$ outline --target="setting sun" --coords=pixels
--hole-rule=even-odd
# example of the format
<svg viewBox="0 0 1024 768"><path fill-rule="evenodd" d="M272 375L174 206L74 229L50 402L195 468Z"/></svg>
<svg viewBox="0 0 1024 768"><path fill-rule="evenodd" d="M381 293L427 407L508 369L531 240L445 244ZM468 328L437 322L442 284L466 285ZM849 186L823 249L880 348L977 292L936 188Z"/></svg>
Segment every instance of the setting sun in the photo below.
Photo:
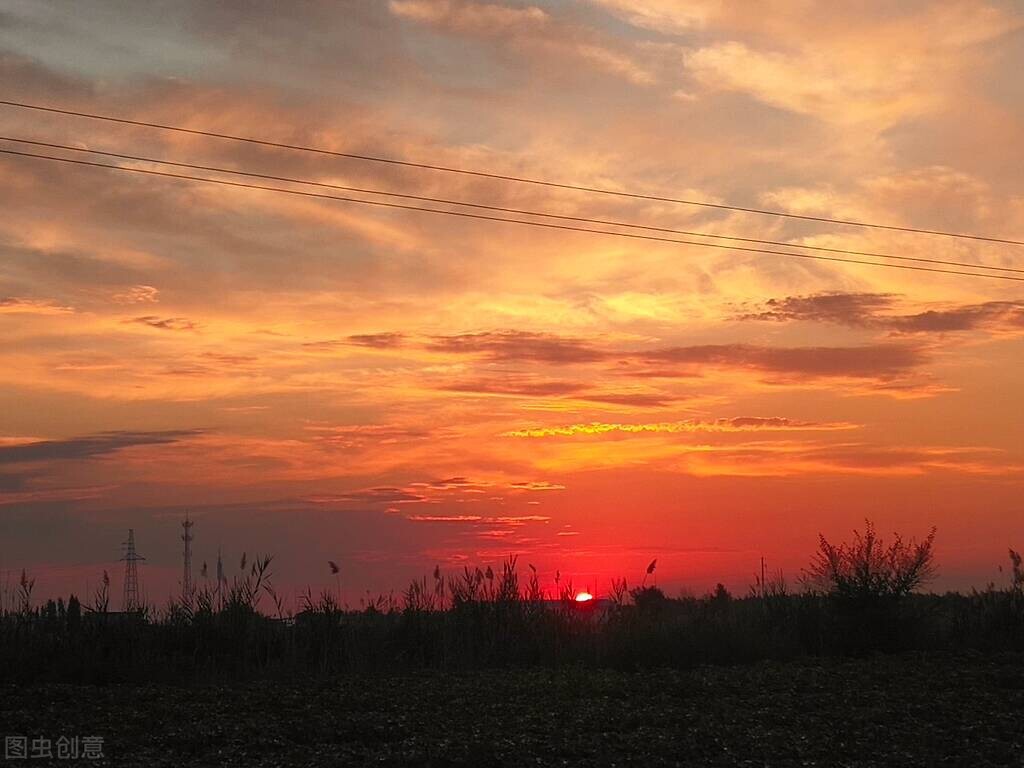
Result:
<svg viewBox="0 0 1024 768"><path fill-rule="evenodd" d="M592 601L594 599L592 594L588 592L584 591L577 594L575 598L575 601L580 603Z"/></svg>

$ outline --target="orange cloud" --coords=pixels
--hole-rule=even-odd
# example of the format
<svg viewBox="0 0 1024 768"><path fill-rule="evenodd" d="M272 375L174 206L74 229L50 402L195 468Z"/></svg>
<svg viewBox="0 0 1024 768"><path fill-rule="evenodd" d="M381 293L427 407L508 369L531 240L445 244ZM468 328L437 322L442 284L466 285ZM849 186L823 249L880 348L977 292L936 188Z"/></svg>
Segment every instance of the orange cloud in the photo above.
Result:
<svg viewBox="0 0 1024 768"><path fill-rule="evenodd" d="M0 314L21 314L60 315L73 313L74 309L59 304L51 300L16 297L0 298Z"/></svg>
<svg viewBox="0 0 1024 768"><path fill-rule="evenodd" d="M443 516L412 515L405 518L411 522L424 523L484 524L517 527L527 523L538 522L545 523L550 521L550 517L535 515L488 517L476 515L457 515Z"/></svg>
<svg viewBox="0 0 1024 768"><path fill-rule="evenodd" d="M135 285L122 292L117 293L112 297L115 302L127 304L144 303L155 303L159 301L159 291L156 287L148 285Z"/></svg>
<svg viewBox="0 0 1024 768"><path fill-rule="evenodd" d="M528 438L573 436L578 435L598 435L617 432L637 434L654 433L738 432L751 431L827 431L856 429L858 425L843 423L824 423L804 422L778 417L738 417L711 421L691 420L671 422L628 424L594 422L564 426L515 430L501 433L501 437L524 437Z"/></svg>
<svg viewBox="0 0 1024 768"><path fill-rule="evenodd" d="M156 316L149 315L132 318L122 322L138 324L161 330L180 331L192 331L198 329L198 324L194 321L185 318L175 317L163 318Z"/></svg>

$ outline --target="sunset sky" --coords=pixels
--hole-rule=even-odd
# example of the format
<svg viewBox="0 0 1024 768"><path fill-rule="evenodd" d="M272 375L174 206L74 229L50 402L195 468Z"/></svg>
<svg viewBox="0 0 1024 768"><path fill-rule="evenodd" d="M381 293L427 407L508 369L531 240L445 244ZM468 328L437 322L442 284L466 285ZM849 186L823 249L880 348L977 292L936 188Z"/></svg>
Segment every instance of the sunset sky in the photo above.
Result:
<svg viewBox="0 0 1024 768"><path fill-rule="evenodd" d="M108 568L120 603L120 544L134 527L148 599L162 604L181 578L180 522L186 509L195 521L195 574L222 549L230 575L244 551L274 553L276 582L287 591L335 586L326 561L337 561L346 598L403 587L411 577L519 556L550 586L556 570L600 595L613 575L638 583L652 557L665 590L702 593L718 582L745 593L762 556L794 580L821 534L842 540L869 516L882 532L921 537L938 527L939 590L1001 581L1007 546L1024 547L1024 407L1024 284L610 237L400 211L0 155L0 578L14 580L25 566L42 594L83 590ZM730 3L665 0L352 0L348 2L6 2L0 11L0 98L321 148L579 185L882 224L1024 239L1024 12L1017 2ZM1024 269L1024 246L855 227L596 194L331 157L0 106L1 135L337 184L724 235ZM0 149L41 151L3 140Z"/></svg>

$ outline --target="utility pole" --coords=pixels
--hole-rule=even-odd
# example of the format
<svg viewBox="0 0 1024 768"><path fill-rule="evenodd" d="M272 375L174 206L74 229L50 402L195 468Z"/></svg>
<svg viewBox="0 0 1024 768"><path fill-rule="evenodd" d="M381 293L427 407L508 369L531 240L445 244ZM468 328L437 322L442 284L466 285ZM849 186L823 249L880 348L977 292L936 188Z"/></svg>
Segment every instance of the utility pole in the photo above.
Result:
<svg viewBox="0 0 1024 768"><path fill-rule="evenodd" d="M223 610L224 604L224 598L222 590L224 584L226 580L224 574L221 552L220 548L218 546L217 565L217 586L216 591L218 607L218 611Z"/></svg>
<svg viewBox="0 0 1024 768"><path fill-rule="evenodd" d="M187 511L185 518L182 524L183 532L181 538L184 543L183 560L182 599L182 604L187 607L191 607L193 595L193 590L191 572L191 544L193 537L191 533L191 529L194 524L189 518Z"/></svg>
<svg viewBox="0 0 1024 768"><path fill-rule="evenodd" d="M765 559L762 555L761 560L761 593L762 601L766 603L766 564Z"/></svg>
<svg viewBox="0 0 1024 768"><path fill-rule="evenodd" d="M124 590L123 592L122 609L125 613L140 610L137 562L146 559L137 553L135 548L134 529L129 529L127 542L123 542L124 554L121 560L125 562Z"/></svg>

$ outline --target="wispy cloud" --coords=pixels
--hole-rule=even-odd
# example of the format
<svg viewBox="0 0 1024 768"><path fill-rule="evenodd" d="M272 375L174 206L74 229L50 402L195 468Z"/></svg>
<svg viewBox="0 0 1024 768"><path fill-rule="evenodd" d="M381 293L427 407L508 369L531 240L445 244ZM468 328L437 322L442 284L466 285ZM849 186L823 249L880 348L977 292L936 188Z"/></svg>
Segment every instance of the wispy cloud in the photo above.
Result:
<svg viewBox="0 0 1024 768"><path fill-rule="evenodd" d="M888 294L862 293L825 293L768 300L759 310L739 315L739 319L780 322L799 321L830 323L854 327L884 330L901 333L942 333L981 330L1012 332L1024 332L1024 301L992 301L974 304L949 305L912 312L896 313L899 303L896 296Z"/></svg>
<svg viewBox="0 0 1024 768"><path fill-rule="evenodd" d="M837 292L816 294L804 296L792 296L779 299L769 299L758 310L739 315L738 319L782 322L787 321L802 321L823 322L857 326L863 326L871 323L879 311L891 309L896 298L890 294L867 293L845 293Z"/></svg>
<svg viewBox="0 0 1024 768"><path fill-rule="evenodd" d="M362 347L380 349L394 349L402 346L405 340L404 334L391 332L363 334L350 335L342 339L332 339L304 342L303 347L318 351L331 351L348 347Z"/></svg>
<svg viewBox="0 0 1024 768"><path fill-rule="evenodd" d="M994 477L1024 475L1024 464L1009 457L1003 451L977 447L931 446L898 447L851 443L830 444L797 442L768 444L758 443L724 446L700 446L681 454L675 466L678 470L697 475L748 476L804 476L820 474L850 475L868 477L909 477L937 473L948 473Z"/></svg>
<svg viewBox="0 0 1024 768"><path fill-rule="evenodd" d="M393 14L406 19L460 32L493 36L505 34L511 31L535 28L545 25L551 20L549 14L537 6L518 7L490 2L485 3L472 0L389 0L388 6Z"/></svg>
<svg viewBox="0 0 1024 768"><path fill-rule="evenodd" d="M368 505L417 504L427 500L425 496L402 488L394 487L377 487L339 494L316 494L308 496L304 500L317 504L332 505L345 504Z"/></svg>
<svg viewBox="0 0 1024 768"><path fill-rule="evenodd" d="M545 523L550 521L550 517L538 515L506 516L489 517L478 515L410 515L405 518L411 522L422 523L465 524L476 525L481 524L503 526L518 527L528 523Z"/></svg>
<svg viewBox="0 0 1024 768"><path fill-rule="evenodd" d="M528 491L549 491L564 490L565 486L560 484L543 481L521 481L508 484L510 488Z"/></svg>
<svg viewBox="0 0 1024 768"><path fill-rule="evenodd" d="M501 437L532 438L555 437L566 437L580 435L600 435L610 433L645 434L664 433L731 432L760 431L828 431L856 429L858 425L846 423L825 423L801 421L778 417L738 417L712 420L689 420L666 422L630 424L596 422L550 427L540 427L502 432Z"/></svg>
<svg viewBox="0 0 1024 768"><path fill-rule="evenodd" d="M149 285L135 285L113 295L113 300L118 303L126 304L155 303L159 301L159 291L156 287Z"/></svg>
<svg viewBox="0 0 1024 768"><path fill-rule="evenodd" d="M165 430L150 432L113 431L81 437L59 440L47 440L16 444L0 445L0 464L8 464L28 462L44 462L58 460L77 460L97 457L134 447L171 444L202 435L202 430Z"/></svg>
<svg viewBox="0 0 1024 768"><path fill-rule="evenodd" d="M178 317L174 317L162 318L158 316L149 315L132 318L122 321L125 323L138 324L161 330L174 331L194 331L199 327L197 323L189 319Z"/></svg>
<svg viewBox="0 0 1024 768"><path fill-rule="evenodd" d="M602 348L585 339L511 331L462 335L437 339L428 345L428 349L455 354L481 354L492 360L507 362L532 362L563 366L604 362L617 364L616 372L639 379L699 376L706 370L725 369L751 370L771 374L779 380L796 378L852 378L889 380L906 375L924 366L930 360L927 351L917 344L892 342L851 346L822 346L794 347L733 343L659 347L638 350ZM671 399L660 392L603 392L586 383L575 381L541 380L512 374L503 378L447 384L443 388L456 390L542 396L575 395L589 400L630 405L666 405ZM817 316L851 316L878 301L858 297L853 300L829 301L826 309L816 309L817 301L803 311L815 311Z"/></svg>
<svg viewBox="0 0 1024 768"><path fill-rule="evenodd" d="M109 484L103 485L56 488L43 488L15 491L7 491L0 489L0 506L45 504L51 502L78 502L102 498L114 490L117 486Z"/></svg>
<svg viewBox="0 0 1024 768"><path fill-rule="evenodd" d="M49 299L17 297L0 298L0 314L25 314L48 315L60 315L73 313L74 309Z"/></svg>
<svg viewBox="0 0 1024 768"><path fill-rule="evenodd" d="M905 375L923 366L930 359L923 348L910 344L883 343L844 347L821 346L813 347L772 347L749 344L713 344L664 348L640 354L639 358L648 362L686 366L747 369L775 375L790 380L795 377L828 378L891 379Z"/></svg>
<svg viewBox="0 0 1024 768"><path fill-rule="evenodd" d="M473 333L436 337L427 345L427 349L439 352L473 354L480 354L494 360L529 360L548 363L581 363L596 362L608 359L610 353L595 347L592 343L582 339L559 336L555 334L513 330Z"/></svg>

